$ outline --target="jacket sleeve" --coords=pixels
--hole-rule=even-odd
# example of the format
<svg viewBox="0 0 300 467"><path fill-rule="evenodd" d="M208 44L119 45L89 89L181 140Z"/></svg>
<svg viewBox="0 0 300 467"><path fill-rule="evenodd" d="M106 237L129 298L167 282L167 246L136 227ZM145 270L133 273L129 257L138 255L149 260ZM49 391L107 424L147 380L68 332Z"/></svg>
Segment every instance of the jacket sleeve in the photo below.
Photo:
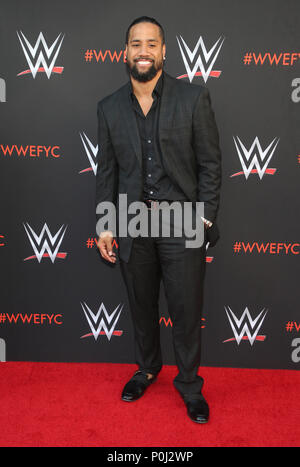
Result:
<svg viewBox="0 0 300 467"><path fill-rule="evenodd" d="M112 145L108 127L100 101L97 106L98 128L98 144L97 161L96 184L96 192L95 203L96 211L99 204L108 201L112 203L116 206L118 185L118 165L115 157L114 150ZM96 213L96 223L98 223L99 219L104 215Z"/></svg>
<svg viewBox="0 0 300 467"><path fill-rule="evenodd" d="M204 214L206 219L212 222L216 219L219 206L221 183L222 170L221 163L221 153L219 145L219 135L215 119L214 112L211 105L211 100L208 88L203 86L196 102L193 113L193 147L196 155L198 176L198 187L197 200L204 202Z"/></svg>

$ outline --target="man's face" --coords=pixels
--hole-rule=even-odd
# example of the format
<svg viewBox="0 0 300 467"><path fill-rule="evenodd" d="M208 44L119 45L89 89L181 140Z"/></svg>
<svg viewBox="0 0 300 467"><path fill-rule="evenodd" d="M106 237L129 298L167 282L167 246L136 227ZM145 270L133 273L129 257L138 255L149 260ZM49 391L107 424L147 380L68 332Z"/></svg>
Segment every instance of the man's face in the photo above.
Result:
<svg viewBox="0 0 300 467"><path fill-rule="evenodd" d="M160 35L160 30L158 26L154 24L145 22L134 25L130 30L128 41L125 51L127 58L126 66L128 71L133 78L141 82L146 82L152 80L163 67L163 59L166 47L162 43L162 39Z"/></svg>

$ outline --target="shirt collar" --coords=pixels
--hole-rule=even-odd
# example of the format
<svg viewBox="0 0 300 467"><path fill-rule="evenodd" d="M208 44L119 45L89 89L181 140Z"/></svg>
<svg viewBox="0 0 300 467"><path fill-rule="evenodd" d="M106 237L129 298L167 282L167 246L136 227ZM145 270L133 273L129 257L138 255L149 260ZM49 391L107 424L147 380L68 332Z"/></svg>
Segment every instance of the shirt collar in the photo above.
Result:
<svg viewBox="0 0 300 467"><path fill-rule="evenodd" d="M164 72L163 70L162 73L160 77L157 82L152 94L152 95L155 93L159 95L157 96L161 96L163 88L163 84ZM130 95L132 99L134 94L133 92L133 88L132 85L131 80L129 80L130 88Z"/></svg>

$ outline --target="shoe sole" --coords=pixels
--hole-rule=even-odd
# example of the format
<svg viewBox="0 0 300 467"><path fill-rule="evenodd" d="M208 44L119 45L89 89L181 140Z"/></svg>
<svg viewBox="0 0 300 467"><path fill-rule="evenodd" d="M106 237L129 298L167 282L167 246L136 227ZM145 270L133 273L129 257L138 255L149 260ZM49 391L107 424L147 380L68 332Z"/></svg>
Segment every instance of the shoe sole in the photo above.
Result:
<svg viewBox="0 0 300 467"><path fill-rule="evenodd" d="M142 396L139 397L135 399L129 399L122 397L121 398L122 401L129 402L134 402L140 399Z"/></svg>
<svg viewBox="0 0 300 467"><path fill-rule="evenodd" d="M199 424L203 424L208 423L209 420L207 419L206 421L205 419L201 420L195 420L189 416L189 413L188 416L192 422L193 421L195 423Z"/></svg>
<svg viewBox="0 0 300 467"><path fill-rule="evenodd" d="M195 420L194 420L189 417L194 423L200 424L204 424L208 423L208 420L199 421Z"/></svg>

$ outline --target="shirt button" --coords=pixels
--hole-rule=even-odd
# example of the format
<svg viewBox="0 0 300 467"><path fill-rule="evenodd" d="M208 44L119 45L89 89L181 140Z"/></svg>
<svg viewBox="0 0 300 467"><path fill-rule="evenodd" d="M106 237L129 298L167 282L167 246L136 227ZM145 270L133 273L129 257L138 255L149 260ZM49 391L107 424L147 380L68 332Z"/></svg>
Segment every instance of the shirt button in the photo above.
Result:
<svg viewBox="0 0 300 467"><path fill-rule="evenodd" d="M150 144L151 143L151 139L149 139L146 141Z"/></svg>
<svg viewBox="0 0 300 467"><path fill-rule="evenodd" d="M151 177L151 174L148 174L148 177Z"/></svg>
<svg viewBox="0 0 300 467"><path fill-rule="evenodd" d="M153 191L150 191L151 196L153 193Z"/></svg>
<svg viewBox="0 0 300 467"><path fill-rule="evenodd" d="M153 158L149 157L148 156L148 160L151 160Z"/></svg>

